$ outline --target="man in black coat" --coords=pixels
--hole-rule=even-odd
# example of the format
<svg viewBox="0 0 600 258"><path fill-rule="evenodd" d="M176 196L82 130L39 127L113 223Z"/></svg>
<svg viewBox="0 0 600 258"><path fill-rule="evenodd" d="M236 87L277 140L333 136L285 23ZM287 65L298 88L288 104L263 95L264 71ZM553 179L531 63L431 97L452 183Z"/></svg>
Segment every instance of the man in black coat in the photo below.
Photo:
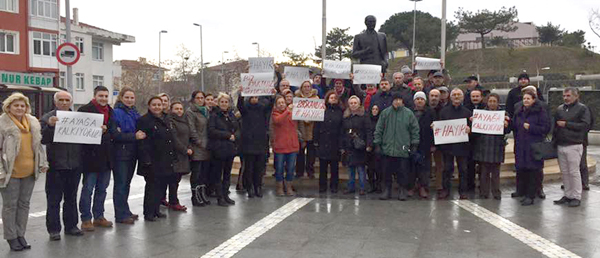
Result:
<svg viewBox="0 0 600 258"><path fill-rule="evenodd" d="M424 92L417 92L414 96L414 113L419 122L419 134L420 136L418 149L417 153L412 153L411 166L412 171L409 179L411 184L418 180L418 190L421 198L428 198L429 194L428 194L431 165L431 154L434 149L434 144L433 131L431 127L435 117L434 111L426 105L426 96ZM409 194L417 188L410 187Z"/></svg>
<svg viewBox="0 0 600 258"><path fill-rule="evenodd" d="M522 101L523 93L522 95L523 88L527 87L530 83L529 77L527 73L521 73L518 78L518 86L510 90L507 97L506 102L506 110L509 114L510 117L513 117L515 110L515 104ZM536 90L538 100L541 100L541 102L544 102L543 93L538 90Z"/></svg>
<svg viewBox="0 0 600 258"><path fill-rule="evenodd" d="M476 109L485 109L486 105L483 101L484 95L483 91L479 88L475 88L470 91L470 94L465 97L465 104L464 106L468 108L471 112ZM474 191L476 187L475 181L476 173L477 175L476 168L476 163L473 158L473 153L468 157L467 174L467 179L466 177L467 183L468 191ZM477 139L478 134L470 134L470 141L472 147L474 144ZM467 100L471 100L468 102L467 104Z"/></svg>
<svg viewBox="0 0 600 258"><path fill-rule="evenodd" d="M54 96L54 102L56 109L44 115L40 121L42 129L42 138L41 143L45 145L49 164L49 170L46 176L46 185L47 205L46 224L47 230L50 236L50 240L55 241L61 239L60 206L61 201L64 199L62 211L65 230L66 235L80 236L84 234L78 227L77 193L81 174L80 165L81 167L81 145L72 143L62 143L54 142L54 138L55 126L58 119L56 114L57 110L64 111L69 111L72 104L72 95L65 91L59 91Z"/></svg>
<svg viewBox="0 0 600 258"><path fill-rule="evenodd" d="M371 99L369 110L372 110L373 105L374 106L378 106L378 107L380 111L381 112L392 104L393 100L392 95L390 82L387 79L383 78L380 80L379 90Z"/></svg>
<svg viewBox="0 0 600 258"><path fill-rule="evenodd" d="M470 96L471 96L471 92L475 90L480 90L482 93L482 97L486 97L490 92L490 91L485 89L484 87L479 84L478 77L474 75L473 75L464 80L464 82L467 83L467 87L465 100L464 102L465 106L470 106L472 103Z"/></svg>

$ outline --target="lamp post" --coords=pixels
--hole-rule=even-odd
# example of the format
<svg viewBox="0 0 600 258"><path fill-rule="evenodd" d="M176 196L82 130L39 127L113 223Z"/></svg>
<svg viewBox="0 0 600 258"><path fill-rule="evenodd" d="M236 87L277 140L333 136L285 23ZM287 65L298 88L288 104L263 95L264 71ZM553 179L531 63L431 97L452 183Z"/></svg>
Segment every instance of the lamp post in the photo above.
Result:
<svg viewBox="0 0 600 258"><path fill-rule="evenodd" d="M412 48L412 67L414 70L415 66L415 48L416 30L416 3L423 0L408 0L414 2L413 19L413 29Z"/></svg>
<svg viewBox="0 0 600 258"><path fill-rule="evenodd" d="M163 79L163 75L161 67L161 37L163 33L167 33L167 31L165 30L161 30L159 33L159 58L158 65L159 69L158 69L160 80L159 78L158 89L158 93L161 93L161 87Z"/></svg>
<svg viewBox="0 0 600 258"><path fill-rule="evenodd" d="M257 57L260 57L260 47L258 42L253 42L252 45L257 45Z"/></svg>
<svg viewBox="0 0 600 258"><path fill-rule="evenodd" d="M192 25L198 26L200 29L200 41L201 59L201 88L203 92L205 91L204 80L204 70L203 53L203 49L202 30L202 25L195 23Z"/></svg>
<svg viewBox="0 0 600 258"><path fill-rule="evenodd" d="M225 65L224 60L224 54L226 53L230 53L227 51L223 51L222 54L221 71L221 89L224 89L224 63Z"/></svg>
<svg viewBox="0 0 600 258"><path fill-rule="evenodd" d="M441 50L440 48L441 55L440 60L442 64L442 69L445 69L445 64L446 64L445 60L446 42L446 0L442 0L442 9L441 30Z"/></svg>

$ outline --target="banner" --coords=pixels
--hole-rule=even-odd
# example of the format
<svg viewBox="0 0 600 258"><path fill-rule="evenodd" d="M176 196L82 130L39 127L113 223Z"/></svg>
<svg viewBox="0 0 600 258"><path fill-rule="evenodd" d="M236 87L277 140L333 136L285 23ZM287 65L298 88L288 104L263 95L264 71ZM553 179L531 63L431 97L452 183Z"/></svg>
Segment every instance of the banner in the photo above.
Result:
<svg viewBox="0 0 600 258"><path fill-rule="evenodd" d="M421 57L416 57L415 60L415 70L442 70L440 59L429 58Z"/></svg>
<svg viewBox="0 0 600 258"><path fill-rule="evenodd" d="M306 98L293 98L293 111L292 118L293 120L314 121L324 121L324 117L325 109L326 108L324 99Z"/></svg>
<svg viewBox="0 0 600 258"><path fill-rule="evenodd" d="M291 86L301 87L302 82L309 80L309 69L306 67L296 67L286 66L284 69L285 79L289 81Z"/></svg>
<svg viewBox="0 0 600 258"><path fill-rule="evenodd" d="M381 66L379 65L357 64L353 65L354 77L353 84L379 84L381 80Z"/></svg>
<svg viewBox="0 0 600 258"><path fill-rule="evenodd" d="M476 110L473 110L472 131L474 133L488 134L495 135L503 135L504 131L505 111L491 111L474 109Z"/></svg>
<svg viewBox="0 0 600 258"><path fill-rule="evenodd" d="M342 61L324 60L323 67L323 77L325 78L338 79L350 79L351 68L352 64L350 61Z"/></svg>
<svg viewBox="0 0 600 258"><path fill-rule="evenodd" d="M56 114L58 120L55 126L54 138L54 142L101 145L102 134L103 116L104 115L100 114L81 112L63 111L57 111Z"/></svg>
<svg viewBox="0 0 600 258"><path fill-rule="evenodd" d="M466 130L467 126L467 121L465 117L460 119L447 120L435 121L433 123L434 141L436 146L437 145L455 143L468 142L469 140L468 134Z"/></svg>
<svg viewBox="0 0 600 258"><path fill-rule="evenodd" d="M274 58L272 57L253 57L255 58L250 58L248 59L249 65L249 73L274 73Z"/></svg>
<svg viewBox="0 0 600 258"><path fill-rule="evenodd" d="M273 91L275 82L274 79L274 75L271 71L267 73L256 73L252 74L248 73L241 73L242 96L269 96L273 95Z"/></svg>

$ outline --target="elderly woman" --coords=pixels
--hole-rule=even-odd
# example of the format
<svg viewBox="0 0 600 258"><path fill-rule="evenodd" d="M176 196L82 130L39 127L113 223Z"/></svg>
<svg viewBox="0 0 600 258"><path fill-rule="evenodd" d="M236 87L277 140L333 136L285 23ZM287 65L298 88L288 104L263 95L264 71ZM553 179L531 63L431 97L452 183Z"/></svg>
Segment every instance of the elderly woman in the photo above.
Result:
<svg viewBox="0 0 600 258"><path fill-rule="evenodd" d="M313 142L313 137L314 121L299 121L299 129L301 129L302 140L298 154L296 165L296 177L300 178L304 176L304 172L306 171L309 178L314 179L314 170L315 156ZM317 88L315 90L309 81L304 81L301 85L300 89L295 92L295 97L302 98L309 98L318 99L319 97Z"/></svg>
<svg viewBox="0 0 600 258"><path fill-rule="evenodd" d="M28 98L20 93L14 93L4 100L2 108L4 114L0 115L0 156L2 157L0 167L0 193L2 197L2 213L4 237L8 242L12 251L18 251L31 248L24 237L29 214L30 201L35 183L39 173L45 173L48 169L46 155L41 143L41 127L39 122L34 116L30 115L31 107Z"/></svg>
<svg viewBox="0 0 600 258"><path fill-rule="evenodd" d="M329 182L329 186L331 193L337 193L339 180L339 167L340 153L342 149L341 140L342 133L343 111L339 103L339 98L335 91L332 90L325 94L325 100L326 108L324 116L324 121L315 123L313 139L317 157L319 158L320 171L319 172L319 193L325 193L327 190L327 174L329 168L331 175Z"/></svg>
<svg viewBox="0 0 600 258"><path fill-rule="evenodd" d="M369 117L365 113L364 107L361 104L360 99L354 95L348 99L348 108L344 111L342 124L343 128L342 142L344 151L348 159L348 165L350 173L350 179L348 182L347 190L343 193L347 194L354 193L356 189L355 184L355 178L358 171L359 183L359 195L365 195L365 167L367 152L372 150L373 135Z"/></svg>

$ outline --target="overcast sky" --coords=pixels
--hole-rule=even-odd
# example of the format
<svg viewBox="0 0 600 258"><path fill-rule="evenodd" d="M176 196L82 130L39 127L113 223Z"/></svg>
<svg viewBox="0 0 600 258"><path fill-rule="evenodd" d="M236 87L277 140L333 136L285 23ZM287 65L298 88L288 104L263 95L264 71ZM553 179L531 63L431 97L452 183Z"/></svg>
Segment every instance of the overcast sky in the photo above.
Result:
<svg viewBox="0 0 600 258"><path fill-rule="evenodd" d="M220 63L222 51L229 51L225 59L233 58L235 53L242 58L256 56L256 46L251 42L258 42L262 51L267 51L278 60L283 60L281 52L287 47L297 52L314 53L315 45L320 45L322 20L322 0L173 0L169 1L157 0L105 0L101 1L71 0L71 7L79 7L80 21L115 32L136 36L136 43L127 43L114 48L114 60L145 58L158 61L158 32L165 29L169 32L162 35L162 60L174 59L178 48L181 44L194 52L192 58L198 57L200 52L199 27L193 26L193 23L203 24L204 61L215 65ZM520 22L533 22L537 25L545 24L549 21L571 31L580 29L586 31L586 40L596 47L596 52L600 51L600 39L591 32L588 23L589 10L600 8L600 0L559 1L555 0L519 0L491 1L469 0L447 0L447 18L451 21L455 21L454 14L460 7L474 11L481 9L497 10L503 6L516 6ZM327 0L327 31L335 27L350 28L350 34L356 34L364 29L364 16L371 14L378 18L377 28L394 13L409 11L413 11L413 3L408 0L375 0L369 1L347 0ZM417 3L417 9L441 18L441 0L424 0ZM64 1L60 1L63 7L61 12L64 17Z"/></svg>

